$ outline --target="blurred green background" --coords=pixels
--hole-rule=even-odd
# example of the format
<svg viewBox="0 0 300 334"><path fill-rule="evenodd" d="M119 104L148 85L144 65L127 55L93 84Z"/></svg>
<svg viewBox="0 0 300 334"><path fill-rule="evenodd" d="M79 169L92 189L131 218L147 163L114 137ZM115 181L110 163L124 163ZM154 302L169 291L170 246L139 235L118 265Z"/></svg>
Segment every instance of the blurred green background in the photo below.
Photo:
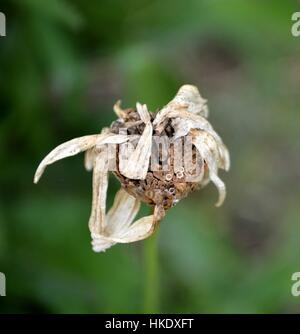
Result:
<svg viewBox="0 0 300 334"><path fill-rule="evenodd" d="M7 275L7 297L0 298L0 313L77 313L186 312L197 313L300 312L300 299L291 295L291 274L300 270L300 242L299 135L300 39L291 35L291 13L300 10L300 1L221 0L167 1L149 0L106 1L60 0L1 0L0 10L7 15L7 37L0 38L0 188L0 271ZM193 194L168 212L157 231L157 253L152 254L153 239L132 244L115 246L105 253L96 254L91 251L88 223L91 203L91 174L84 171L82 155L59 162L49 168L37 187L31 181L39 161L55 146L74 137L96 133L115 119L111 106L121 97L124 106L133 106L136 101L147 103L152 111L167 103L183 83L197 84L201 93L209 102L211 122L231 151L232 168L229 173L220 173L227 186L228 197L220 209L213 207L218 194L213 185ZM118 182L111 177L108 202L111 203L118 186ZM155 269L159 278L152 277Z"/></svg>

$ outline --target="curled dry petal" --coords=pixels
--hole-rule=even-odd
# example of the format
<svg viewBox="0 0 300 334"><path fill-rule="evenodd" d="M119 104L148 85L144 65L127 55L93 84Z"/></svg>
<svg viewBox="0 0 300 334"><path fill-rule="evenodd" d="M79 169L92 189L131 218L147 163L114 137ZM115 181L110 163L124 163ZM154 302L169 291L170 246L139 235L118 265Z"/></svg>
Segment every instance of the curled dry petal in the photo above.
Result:
<svg viewBox="0 0 300 334"><path fill-rule="evenodd" d="M221 206L225 199L226 195L226 190L225 185L222 180L218 176L218 162L220 158L219 156L219 152L217 144L214 138L209 134L203 131L199 130L193 132L194 136L193 137L193 143L205 161L207 165L210 179L216 186L219 192L219 198L215 206Z"/></svg>
<svg viewBox="0 0 300 334"><path fill-rule="evenodd" d="M121 107L121 100L118 100L115 104L113 108L115 113L118 117L119 118L124 118L122 119L126 118L126 113Z"/></svg>
<svg viewBox="0 0 300 334"><path fill-rule="evenodd" d="M107 233L112 234L116 231L125 231L130 225L138 212L140 207L140 203L137 199L130 195L122 188L116 194L112 208L109 211L106 217L107 221Z"/></svg>
<svg viewBox="0 0 300 334"><path fill-rule="evenodd" d="M153 128L151 122L150 116L148 111L146 105L142 105L137 102L137 110L142 120L146 125L144 130L140 138L136 147L133 152L130 156L127 163L120 163L120 172L125 176L131 179L145 179L147 174L148 169L152 146L152 136Z"/></svg>
<svg viewBox="0 0 300 334"><path fill-rule="evenodd" d="M202 97L199 92L197 87L192 85L183 85L179 90L175 97L174 98L170 103L175 104L185 104L189 105L187 111L195 114L199 114L205 117L208 117L208 113L209 113L207 105L207 100L202 98Z"/></svg>
<svg viewBox="0 0 300 334"><path fill-rule="evenodd" d="M169 102L166 106L159 111L152 125L159 131L163 124L167 118L180 117L184 118L186 114L196 115L204 117L208 117L208 108L206 104L207 100L203 99L200 94L198 90L195 86L189 85L183 85L179 90L174 99Z"/></svg>
<svg viewBox="0 0 300 334"><path fill-rule="evenodd" d="M73 139L60 145L50 152L42 161L39 165L36 171L34 178L34 183L37 183L42 175L47 165L49 165L61 159L78 154L78 153L89 149L95 145L97 139L98 139L99 135L88 135L90 136L85 136Z"/></svg>
<svg viewBox="0 0 300 334"><path fill-rule="evenodd" d="M89 225L91 233L93 249L98 252L103 251L116 243L127 243L137 241L145 238L153 232L155 223L153 216L143 217L133 224L131 224L137 213L141 203L122 189L119 191L115 197L114 203L107 215L105 215L106 207L106 197L108 181L106 151L101 151L96 159L93 174L93 195L92 210Z"/></svg>
<svg viewBox="0 0 300 334"><path fill-rule="evenodd" d="M191 128L192 129L199 129L204 130L212 134L216 139L220 140L220 136L216 133L211 125L208 120L207 120L203 117L199 115L196 115L186 112L186 110L182 110L182 111L171 112L166 116L169 118L173 118L172 123L174 127L175 133L174 135L175 139L179 138L179 137L187 135Z"/></svg>
<svg viewBox="0 0 300 334"><path fill-rule="evenodd" d="M117 243L129 243L144 239L152 234L159 218L156 212L152 215L140 219L133 223L132 223L139 209L140 205L139 201L127 193L124 189L120 189L116 195L113 205L106 216L106 226L102 233L96 233L92 232L92 242L93 250L97 252L103 251Z"/></svg>
<svg viewBox="0 0 300 334"><path fill-rule="evenodd" d="M50 152L42 161L39 165L36 171L34 178L34 183L38 182L44 171L47 166L57 161L65 158L71 156L73 156L79 153L90 149L97 145L97 146L109 143L120 143L124 142L129 139L124 135L117 135L109 133L101 133L103 134L85 136L73 139L60 145Z"/></svg>
<svg viewBox="0 0 300 334"><path fill-rule="evenodd" d="M221 138L215 131L209 122L204 118L199 115L194 115L188 114L183 117L185 118L177 117L172 120L172 125L175 131L174 136L175 140L181 137L185 136L193 129L198 129L203 130L210 134L214 138L218 145L219 154L220 158L218 162L218 167L228 171L230 167L230 159L228 150L224 144ZM185 115L185 112L181 113Z"/></svg>
<svg viewBox="0 0 300 334"><path fill-rule="evenodd" d="M220 142L218 146L220 157L220 168L224 169L225 171L229 171L230 167L230 157L229 152L227 148L223 142L221 144Z"/></svg>

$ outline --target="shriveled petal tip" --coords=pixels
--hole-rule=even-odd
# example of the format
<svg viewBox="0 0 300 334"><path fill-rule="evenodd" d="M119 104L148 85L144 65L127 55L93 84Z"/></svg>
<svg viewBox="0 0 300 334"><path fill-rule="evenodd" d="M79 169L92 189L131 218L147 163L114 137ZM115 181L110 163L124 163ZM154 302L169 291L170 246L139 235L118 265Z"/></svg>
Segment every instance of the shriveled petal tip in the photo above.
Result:
<svg viewBox="0 0 300 334"><path fill-rule="evenodd" d="M159 131L160 124L164 122L167 118L182 117L187 117L187 113L188 114L196 116L201 116L207 119L209 111L207 105L207 100L202 98L196 86L190 85L183 85L179 90L175 97L163 108L159 112L156 116L153 124Z"/></svg>
<svg viewBox="0 0 300 334"><path fill-rule="evenodd" d="M219 197L217 202L215 205L216 207L220 207L223 203L226 197L226 188L224 182L219 178L217 174L211 173L210 178L213 183L214 183L217 188L219 193Z"/></svg>
<svg viewBox="0 0 300 334"><path fill-rule="evenodd" d="M81 152L89 149L93 147L98 139L99 135L88 135L90 136L85 136L73 139L60 145L50 152L42 161L39 165L36 171L34 178L34 183L37 183L42 175L45 169L48 165L52 164L57 161L70 156L73 156Z"/></svg>
<svg viewBox="0 0 300 334"><path fill-rule="evenodd" d="M94 235L91 243L92 244L92 248L94 252L103 252L110 248L112 246L116 243L108 240L104 237L100 235Z"/></svg>
<svg viewBox="0 0 300 334"><path fill-rule="evenodd" d="M192 113L199 114L200 114L205 117L208 117L208 113L207 100L203 98L202 97L199 92L198 88L196 86L190 85L187 84L182 86L174 98L171 102L174 102L180 104L188 104L188 111Z"/></svg>
<svg viewBox="0 0 300 334"><path fill-rule="evenodd" d="M91 150L87 150L85 153L84 161L84 165L87 171L91 171L93 169L95 157L95 153L94 153L93 149L89 149Z"/></svg>
<svg viewBox="0 0 300 334"><path fill-rule="evenodd" d="M115 104L113 108L113 109L115 113L118 117L118 118L122 118L122 119L126 118L126 113L121 107L121 100L118 100Z"/></svg>
<svg viewBox="0 0 300 334"><path fill-rule="evenodd" d="M142 121L146 124L150 122L151 120L149 112L147 108L146 104L142 105L138 102L137 101L136 108L138 113Z"/></svg>
<svg viewBox="0 0 300 334"><path fill-rule="evenodd" d="M193 143L197 149L204 160L206 161L208 169L209 175L209 179L214 183L217 188L219 193L219 197L216 206L221 206L225 200L226 194L226 188L224 183L218 176L218 165L220 157L218 147L216 142L214 138L205 132L200 130L198 132L193 131L194 136Z"/></svg>
<svg viewBox="0 0 300 334"><path fill-rule="evenodd" d="M219 151L221 162L220 168L224 169L225 171L229 171L230 167L230 157L229 152L227 148L224 144L220 145L219 146Z"/></svg>
<svg viewBox="0 0 300 334"><path fill-rule="evenodd" d="M100 252L104 251L117 243L130 243L142 240L150 236L154 232L157 221L154 221L154 216L152 215L150 216L144 217L140 219L130 226L124 233L120 234L118 233L107 236L106 235L92 234L92 247L95 252Z"/></svg>

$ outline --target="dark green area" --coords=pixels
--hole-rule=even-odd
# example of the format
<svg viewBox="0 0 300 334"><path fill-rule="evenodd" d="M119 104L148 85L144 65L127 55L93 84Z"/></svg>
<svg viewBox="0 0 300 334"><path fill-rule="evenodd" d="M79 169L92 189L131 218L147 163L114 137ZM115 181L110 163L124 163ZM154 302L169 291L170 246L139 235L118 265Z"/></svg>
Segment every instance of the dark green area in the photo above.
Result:
<svg viewBox="0 0 300 334"><path fill-rule="evenodd" d="M234 312L300 312L300 300L291 295L291 274L300 270L300 187L299 95L300 79L300 39L291 35L291 14L300 10L299 1L219 0L166 1L26 0L1 0L0 9L7 17L7 37L0 40L0 269L7 276L7 297L0 298L0 312L26 313L39 312L64 313L143 312L145 305L154 300L157 312L229 313ZM212 185L184 200L168 212L157 231L158 263L144 250L145 242L116 246L102 254L92 253L87 223L91 204L91 175L84 170L82 155L63 160L48 168L37 187L32 182L34 172L40 160L55 146L74 137L96 133L114 119L112 104L121 97L124 106L132 106L137 101L147 103L152 111L165 104L183 83L195 84L210 104L210 120L229 148L232 161L230 173L220 173L228 188L227 202L220 208L213 207L218 193ZM144 261L146 257L159 271L159 281L152 284L159 297L144 296L144 286L149 283ZM112 177L109 190L110 204L119 184Z"/></svg>

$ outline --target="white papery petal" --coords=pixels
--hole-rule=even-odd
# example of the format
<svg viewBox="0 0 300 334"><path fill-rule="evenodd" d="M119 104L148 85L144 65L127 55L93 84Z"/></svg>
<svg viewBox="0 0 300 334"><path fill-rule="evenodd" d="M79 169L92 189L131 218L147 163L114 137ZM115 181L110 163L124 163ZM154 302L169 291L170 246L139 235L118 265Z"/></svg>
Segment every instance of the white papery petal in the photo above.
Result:
<svg viewBox="0 0 300 334"><path fill-rule="evenodd" d="M90 149L97 145L97 146L109 143L120 143L125 142L129 138L125 135L118 135L110 133L100 133L102 134L85 136L73 139L58 146L49 153L42 161L39 165L36 171L34 178L34 183L38 182L44 171L47 166L59 160L63 159L67 157L73 156L79 153Z"/></svg>
<svg viewBox="0 0 300 334"><path fill-rule="evenodd" d="M116 243L106 239L106 238L100 235L95 235L93 238L92 242L91 242L93 250L96 252L102 252L114 245L116 244Z"/></svg>
<svg viewBox="0 0 300 334"><path fill-rule="evenodd" d="M217 188L219 193L219 197L217 202L215 205L215 206L220 207L223 203L226 197L226 187L224 183L215 172L210 172L210 178L213 183L214 183Z"/></svg>
<svg viewBox="0 0 300 334"><path fill-rule="evenodd" d="M94 165L95 153L93 149L94 148L87 150L85 153L84 161L84 165L87 171L91 171L92 170Z"/></svg>
<svg viewBox="0 0 300 334"><path fill-rule="evenodd" d="M209 172L209 177L211 181L215 184L218 190L219 194L219 198L215 206L221 206L226 196L226 189L225 185L222 180L218 176L218 169L219 153L217 145L214 139L208 134L199 130L198 135L195 135L193 139L193 143L207 164Z"/></svg>
<svg viewBox="0 0 300 334"><path fill-rule="evenodd" d="M115 231L115 233L106 235L96 234L92 233L92 246L94 251L97 252L105 251L108 248L118 243L129 243L134 242L145 239L151 235L154 231L157 222L154 217L154 215L150 215L142 218L138 220L127 228L128 229L123 229L119 231Z"/></svg>
<svg viewBox="0 0 300 334"><path fill-rule="evenodd" d="M123 119L127 116L125 111L121 108L121 100L118 100L113 107L113 109L115 113L118 117L119 118Z"/></svg>
<svg viewBox="0 0 300 334"><path fill-rule="evenodd" d="M123 230L125 231L132 222L139 210L140 206L140 202L135 198L126 192L124 189L120 189L116 195L114 201L112 208L109 211L106 217L107 221L107 234L121 234Z"/></svg>
<svg viewBox="0 0 300 334"><path fill-rule="evenodd" d="M124 229L117 234L112 235L111 240L121 243L129 243L137 241L142 240L148 237L153 233L154 229L156 223L154 219L154 215L150 215L139 219L125 230Z"/></svg>
<svg viewBox="0 0 300 334"><path fill-rule="evenodd" d="M207 120L202 117L197 115L198 120L197 121L193 115L191 120L190 116L187 118L183 118L177 117L172 120L172 125L175 131L174 136L175 140L181 137L185 136L193 129L198 129L203 130L210 134L215 139L218 146L219 156L220 158L218 167L224 169L228 171L230 167L230 159L228 150L224 144L221 138L215 131Z"/></svg>
<svg viewBox="0 0 300 334"><path fill-rule="evenodd" d="M179 114L178 112L178 117L173 119L172 122L172 127L173 125L175 131L174 136L175 139L187 135L190 130L193 129L200 129L206 131L216 138L217 140L221 140L219 136L214 130L210 123L206 119L199 115L188 114L185 112L180 112ZM169 113L168 116L176 115L176 113L172 112L174 113Z"/></svg>
<svg viewBox="0 0 300 334"><path fill-rule="evenodd" d="M207 100L203 99L198 91L197 87L190 85L183 85L179 90L174 99L169 102L166 106L159 111L152 125L159 131L162 124L167 118L178 117L186 117L181 113L184 111L189 114L193 115L197 115L207 119L209 113L208 108L206 104Z"/></svg>
<svg viewBox="0 0 300 334"><path fill-rule="evenodd" d="M97 155L96 150L96 149L101 150L101 146L107 144L120 144L125 142L129 140L129 137L126 135L121 135L109 134L105 140L103 139L98 141L97 139L95 146L95 147L86 151L85 154L84 161L84 165L87 171L91 171L93 169L96 155ZM111 147L110 145L109 149L113 149L112 145ZM115 156L111 157L114 158L114 157Z"/></svg>
<svg viewBox="0 0 300 334"><path fill-rule="evenodd" d="M151 118L146 105L142 105L139 103L137 103L136 106L137 111L142 121L146 124L150 122L151 122Z"/></svg>
<svg viewBox="0 0 300 334"><path fill-rule="evenodd" d="M220 156L221 164L220 163L220 168L224 169L225 171L229 171L230 167L230 157L229 152L226 146L222 143L222 146L220 143L218 147Z"/></svg>
<svg viewBox="0 0 300 334"><path fill-rule="evenodd" d="M39 165L36 171L34 178L34 183L37 183L42 175L47 165L49 165L57 161L67 157L75 155L79 153L88 149L92 148L95 144L100 135L92 135L88 136L85 136L73 139L60 145L50 152L42 161Z"/></svg>
<svg viewBox="0 0 300 334"><path fill-rule="evenodd" d="M103 251L117 243L129 243L144 239L152 234L159 218L160 218L156 212L152 215L140 219L132 224L133 221L139 209L140 204L139 201L127 193L124 189L120 189L115 197L114 204L106 216L106 226L102 233L91 232L93 250L97 252Z"/></svg>
<svg viewBox="0 0 300 334"><path fill-rule="evenodd" d="M96 141L96 142L95 146L98 147L102 146L100 145L111 144L120 144L125 142L129 139L127 135L125 134L120 134L106 133L108 134L99 135L104 137L99 137Z"/></svg>
<svg viewBox="0 0 300 334"><path fill-rule="evenodd" d="M187 111L195 114L199 114L205 117L209 117L208 116L209 111L207 105L207 100L203 98L202 97L199 92L198 88L192 85L183 85L179 90L175 97L174 98L170 103L175 104L185 104L189 105Z"/></svg>
<svg viewBox="0 0 300 334"><path fill-rule="evenodd" d="M93 189L92 208L90 217L89 222L89 228L92 233L96 233L101 234L104 230L106 226L105 218L106 208L106 199L108 183L108 169L107 154L106 150L102 150L104 151L99 152L95 159L93 174Z"/></svg>
<svg viewBox="0 0 300 334"><path fill-rule="evenodd" d="M146 124L145 128L141 136L135 149L131 155L130 155L127 163L121 162L119 166L121 174L131 179L145 179L147 174L151 152L152 146L152 136L153 128L151 122L150 116L147 109L146 105L141 106L138 102L137 106L137 110L141 118ZM122 156L119 157L122 159Z"/></svg>

